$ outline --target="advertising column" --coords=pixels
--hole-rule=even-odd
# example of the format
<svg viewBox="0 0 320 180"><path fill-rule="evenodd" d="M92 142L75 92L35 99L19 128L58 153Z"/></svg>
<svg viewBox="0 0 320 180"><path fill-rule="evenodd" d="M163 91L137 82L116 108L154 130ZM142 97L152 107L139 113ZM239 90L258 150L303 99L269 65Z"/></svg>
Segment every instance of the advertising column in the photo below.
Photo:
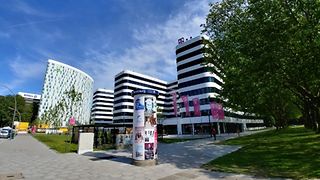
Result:
<svg viewBox="0 0 320 180"><path fill-rule="evenodd" d="M139 166L148 166L156 164L157 156L157 105L156 98L159 93L154 90L143 90L138 90L131 92L134 97L133 132L133 164Z"/></svg>

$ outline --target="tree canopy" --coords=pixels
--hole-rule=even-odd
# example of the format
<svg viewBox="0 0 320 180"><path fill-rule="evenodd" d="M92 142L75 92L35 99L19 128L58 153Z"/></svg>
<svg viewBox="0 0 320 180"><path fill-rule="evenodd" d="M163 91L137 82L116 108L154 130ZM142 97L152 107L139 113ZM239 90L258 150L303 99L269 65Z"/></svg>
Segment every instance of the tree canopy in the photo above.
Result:
<svg viewBox="0 0 320 180"><path fill-rule="evenodd" d="M10 95L6 96L0 96L0 127L8 125L12 125L14 109L15 107L15 103L14 96ZM17 110L16 115L14 118L15 121L19 121L21 117L21 121L31 122L32 118L30 117L38 115L37 114L37 111L34 115L33 110L34 106L26 104L24 98L18 95L16 95L17 105Z"/></svg>
<svg viewBox="0 0 320 180"><path fill-rule="evenodd" d="M288 118L303 116L306 127L315 128L319 132L320 115L319 111L320 103L320 65L319 61L320 55L320 2L313 0L286 0L282 1L274 0L226 0L221 2L210 4L211 9L203 26L203 33L210 37L206 44L206 63L211 66L212 71L218 71L224 82L221 98L227 100L228 105L236 109L274 118L277 127L286 127Z"/></svg>

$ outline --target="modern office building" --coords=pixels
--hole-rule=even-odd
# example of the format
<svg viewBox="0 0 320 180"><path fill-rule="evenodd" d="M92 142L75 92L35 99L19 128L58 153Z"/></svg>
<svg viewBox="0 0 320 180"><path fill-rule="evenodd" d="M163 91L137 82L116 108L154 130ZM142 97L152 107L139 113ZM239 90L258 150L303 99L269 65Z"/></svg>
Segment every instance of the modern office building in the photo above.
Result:
<svg viewBox="0 0 320 180"><path fill-rule="evenodd" d="M36 103L40 103L41 95L37 94L28 93L22 92L18 92L18 95L22 96L25 100L26 103L29 104Z"/></svg>
<svg viewBox="0 0 320 180"><path fill-rule="evenodd" d="M96 90L93 95L93 102L91 112L91 123L97 124L101 124L112 123L113 115L114 96L114 92L112 90L102 89L104 88L100 88Z"/></svg>
<svg viewBox="0 0 320 180"><path fill-rule="evenodd" d="M254 120L253 117L246 117L238 113L233 112L225 108L224 112L226 116L223 120L212 119L211 114L210 102L219 101L217 98L223 84L222 79L215 73L209 72L203 63L204 61L204 51L203 36L197 36L199 37L191 38L185 42L184 39L179 39L179 43L176 47L177 78L177 94L179 95L177 108L180 113L176 114L176 118L171 116L172 111L168 112L168 118L163 121L163 125L169 127L168 131L175 132L171 128L176 128L176 133L181 134L205 133L209 133L212 125L220 132L224 132L232 130L234 131L237 128L245 129L247 123L263 123L263 120ZM195 98L200 105L200 114L195 115L195 112L193 103ZM185 96L189 109L188 114L185 104L182 100L182 96ZM174 91L170 90L167 101L170 102L170 94ZM173 108L168 105L166 108Z"/></svg>
<svg viewBox="0 0 320 180"><path fill-rule="evenodd" d="M165 98L167 91L167 82L150 76L144 75L136 72L125 70L115 76L114 95L114 110L113 123L118 124L132 124L133 118L133 98L131 94L133 90L142 89L151 89L159 91L159 96L157 97L157 101L158 111L163 111Z"/></svg>
<svg viewBox="0 0 320 180"><path fill-rule="evenodd" d="M78 124L88 124L90 121L90 116L92 100L93 90L93 79L88 75L84 72L78 69L66 64L53 60L49 59L46 71L38 115L42 120L49 116L53 120L59 121L54 123L51 120L50 124L52 124L64 126L68 125L68 121L72 116ZM59 113L53 114L54 110ZM64 108L60 108L62 104Z"/></svg>
<svg viewBox="0 0 320 180"><path fill-rule="evenodd" d="M180 117L180 114L178 106L178 101L177 101L179 97L178 90L178 81L173 81L175 82L168 83L167 86L167 91L164 103L163 117L166 118ZM174 98L175 96L176 110L173 105L174 103Z"/></svg>

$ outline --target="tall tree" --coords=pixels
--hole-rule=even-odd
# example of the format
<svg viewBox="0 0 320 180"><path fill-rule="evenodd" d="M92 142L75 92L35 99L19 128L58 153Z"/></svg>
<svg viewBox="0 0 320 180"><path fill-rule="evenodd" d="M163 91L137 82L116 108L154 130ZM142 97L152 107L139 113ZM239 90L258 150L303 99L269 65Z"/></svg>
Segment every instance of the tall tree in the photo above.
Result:
<svg viewBox="0 0 320 180"><path fill-rule="evenodd" d="M10 95L7 96L0 96L0 126L11 125L12 125L14 111L15 109L15 99L16 97L17 104L17 110L15 118L14 116L14 121L19 121L20 119L21 111L22 113L25 107L25 102L22 96L17 95L15 96L17 97Z"/></svg>
<svg viewBox="0 0 320 180"><path fill-rule="evenodd" d="M229 103L241 109L247 109L251 111L265 114L269 112L274 116L278 124L286 123L287 116L291 109L298 107L305 112L304 115L308 114L309 120L313 118L313 125L320 133L320 126L318 126L320 119L319 111L320 103L320 75L318 59L320 58L320 38L319 34L320 6L320 2L313 0L294 0L290 1L286 0L282 1L274 0L226 0L219 3L211 4L211 9L204 26L204 33L208 35L211 39L207 43L207 64L211 66L212 70L218 71L222 76L225 83L223 87L222 96L229 101Z"/></svg>

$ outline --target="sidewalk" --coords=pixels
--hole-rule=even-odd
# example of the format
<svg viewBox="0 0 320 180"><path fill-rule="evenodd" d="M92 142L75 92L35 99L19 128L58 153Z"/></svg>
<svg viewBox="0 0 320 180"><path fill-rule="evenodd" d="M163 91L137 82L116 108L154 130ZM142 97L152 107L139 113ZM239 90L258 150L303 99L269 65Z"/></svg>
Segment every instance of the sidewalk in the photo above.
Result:
<svg viewBox="0 0 320 180"><path fill-rule="evenodd" d="M18 135L14 140L1 143L0 148L0 179L10 179L6 177L12 175L11 179L28 179L32 180L53 179L129 179L161 179L161 180L182 179L256 179L250 176L207 171L199 168L200 165L224 154L237 150L240 147L215 145L210 142L214 141L210 138L190 141L172 144L159 144L159 165L148 167L139 167L131 165L131 152L125 151L105 151L95 152L91 154L83 155L78 155L74 153L63 154L59 154L55 152L36 140L32 136L26 135Z"/></svg>

